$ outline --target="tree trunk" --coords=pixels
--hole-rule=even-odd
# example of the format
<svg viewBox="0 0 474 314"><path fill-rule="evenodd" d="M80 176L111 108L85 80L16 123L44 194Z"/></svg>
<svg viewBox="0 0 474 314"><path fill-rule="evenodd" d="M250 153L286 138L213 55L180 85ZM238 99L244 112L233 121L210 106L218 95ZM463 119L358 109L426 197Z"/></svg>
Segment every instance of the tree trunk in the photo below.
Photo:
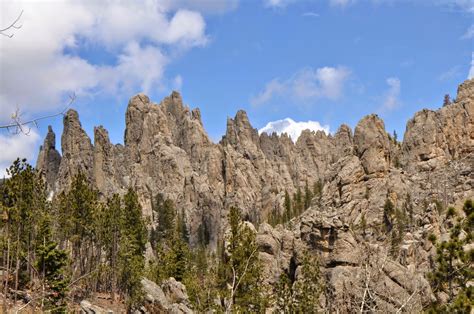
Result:
<svg viewBox="0 0 474 314"><path fill-rule="evenodd" d="M8 305L7 307L8 293L9 274L10 254L10 239L8 233L8 225L7 227L7 250L6 271L4 291L4 299L5 301L3 307L3 312L6 313L7 313Z"/></svg>
<svg viewBox="0 0 474 314"><path fill-rule="evenodd" d="M15 272L15 291L19 290L18 289L19 275L20 261L19 257L20 253L20 226L18 226L17 233L16 255L15 257L16 261ZM15 292L14 297L14 302L16 305L17 299L17 295Z"/></svg>

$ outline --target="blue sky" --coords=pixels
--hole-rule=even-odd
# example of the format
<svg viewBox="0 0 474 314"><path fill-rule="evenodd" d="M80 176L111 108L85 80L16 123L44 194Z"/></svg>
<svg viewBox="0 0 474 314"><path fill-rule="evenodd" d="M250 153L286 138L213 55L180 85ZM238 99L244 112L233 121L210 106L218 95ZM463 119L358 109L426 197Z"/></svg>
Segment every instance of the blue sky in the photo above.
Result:
<svg viewBox="0 0 474 314"><path fill-rule="evenodd" d="M396 130L401 138L407 120L423 108L439 109L445 93L455 96L457 86L472 73L474 25L474 4L469 0L410 1L394 0L236 1L203 0L199 2L156 0L141 3L93 2L31 2L5 1L0 4L2 10L0 24L5 25L23 9L22 28L11 38L0 38L0 64L2 72L0 79L0 122L6 122L17 105L26 117L56 112L62 108L67 94L75 92L78 98L73 107L79 112L84 127L91 136L94 125L102 124L109 132L113 143L122 143L125 126L125 112L128 99L137 92L144 91L157 103L175 88L182 93L185 103L201 109L204 126L215 142L225 133L226 117L233 117L238 109L246 110L254 127L261 128L271 121L292 118L291 128L295 128L299 122L311 120L315 129L326 126L334 133L342 122L354 127L365 114L377 113L383 118L388 132ZM0 158L2 169L16 153L34 160L47 128L45 121L26 140L24 135L0 134L0 144L14 148ZM62 126L61 119L49 121L58 135L58 147Z"/></svg>

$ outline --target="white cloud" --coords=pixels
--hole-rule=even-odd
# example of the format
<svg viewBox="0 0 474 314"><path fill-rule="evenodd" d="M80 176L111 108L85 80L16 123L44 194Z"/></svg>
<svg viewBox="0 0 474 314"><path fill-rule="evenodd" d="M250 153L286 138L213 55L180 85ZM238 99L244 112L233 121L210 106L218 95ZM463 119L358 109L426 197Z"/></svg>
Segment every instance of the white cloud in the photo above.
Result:
<svg viewBox="0 0 474 314"><path fill-rule="evenodd" d="M452 67L438 76L438 80L443 81L447 81L455 79L459 74L460 72L460 66L458 65Z"/></svg>
<svg viewBox="0 0 474 314"><path fill-rule="evenodd" d="M237 8L240 0L163 0L163 3L165 3L165 6L171 9L185 8L189 10L193 10L208 14L221 14L233 10Z"/></svg>
<svg viewBox="0 0 474 314"><path fill-rule="evenodd" d="M334 6L345 7L351 4L355 3L355 0L329 0L330 5Z"/></svg>
<svg viewBox="0 0 474 314"><path fill-rule="evenodd" d="M302 16L307 17L312 17L317 18L315 17L320 17L320 14L319 14L315 12L306 12L302 14Z"/></svg>
<svg viewBox="0 0 474 314"><path fill-rule="evenodd" d="M306 68L297 72L291 77L284 81L278 79L274 79L265 85L264 90L254 97L251 98L250 103L255 106L261 105L267 103L275 97L287 97L297 101L306 102L311 102L321 98L336 100L340 98L343 94L344 85L350 75L350 71L344 67L325 67L316 69Z"/></svg>
<svg viewBox="0 0 474 314"><path fill-rule="evenodd" d="M181 75L178 75L174 78L173 83L173 89L176 90L181 90L183 82L183 79Z"/></svg>
<svg viewBox="0 0 474 314"><path fill-rule="evenodd" d="M264 6L270 8L283 8L295 1L296 0L264 0Z"/></svg>
<svg viewBox="0 0 474 314"><path fill-rule="evenodd" d="M329 134L329 126L327 125L322 126L318 121L303 121L297 122L290 118L284 118L286 119L269 122L265 127L258 130L259 134L264 132L271 135L274 131L278 134L287 133L291 137L294 142L296 142L303 130L319 131L323 131L327 134Z"/></svg>
<svg viewBox="0 0 474 314"><path fill-rule="evenodd" d="M32 114L48 111L62 107L65 96L73 92L79 96L88 94L109 93L113 95L119 92L126 94L142 90L146 92L162 86L165 78L165 68L173 59L177 52L181 53L192 47L205 45L207 41L205 20L199 12L176 8L171 11L166 0L107 2L93 2L85 1L41 2L35 1L13 2L3 2L0 17L0 25L6 25L14 19L22 9L24 12L20 21L22 28L16 31L13 38L2 38L0 42L0 87L0 122L5 122L17 105L25 112ZM78 54L79 48L96 50L110 59L113 64L95 64Z"/></svg>
<svg viewBox="0 0 474 314"><path fill-rule="evenodd" d="M382 111L389 111L394 109L400 105L401 105L399 98L401 90L401 83L399 79L395 77L391 77L386 80L387 85L389 86L387 91L384 97L383 104L381 108Z"/></svg>
<svg viewBox="0 0 474 314"><path fill-rule="evenodd" d="M441 5L453 8L453 9L457 9L471 13L474 13L474 1L470 0L438 0L434 3Z"/></svg>
<svg viewBox="0 0 474 314"><path fill-rule="evenodd" d="M472 52L471 59L471 65L468 75L468 79L473 79L474 77L474 52Z"/></svg>
<svg viewBox="0 0 474 314"><path fill-rule="evenodd" d="M2 152L0 155L0 178L6 177L6 170L12 163L18 157L22 158L26 158L29 160L33 160L37 152L36 149L36 145L40 139L38 134L35 129L31 129L28 135L21 133L13 135L8 133L2 134L0 132L0 147L2 148Z"/></svg>
<svg viewBox="0 0 474 314"><path fill-rule="evenodd" d="M474 37L474 24L472 24L463 35L461 38L462 39L470 39Z"/></svg>
<svg viewBox="0 0 474 314"><path fill-rule="evenodd" d="M259 105L263 104L271 100L275 95L283 93L286 87L286 86L277 79L275 79L266 84L264 90L250 100L251 104L256 106Z"/></svg>
<svg viewBox="0 0 474 314"><path fill-rule="evenodd" d="M43 1L25 1L1 2L0 26L9 25L23 9L20 21L21 29L15 30L12 38L0 37L0 123L7 123L18 105L25 119L62 109L68 94L75 93L78 97L95 95L126 96L139 91L149 92L170 85L181 86L183 78L167 79L165 74L167 65L190 48L205 45L208 40L205 20L198 9L211 11L224 9L223 2L217 3L211 0L187 1L189 5L181 7L169 0L121 1L91 1L87 0ZM34 132L28 137L19 137L6 133L0 135L0 147L9 147L8 152L1 153L0 164L3 168L18 156L33 157L32 152L38 137ZM106 56L107 63L95 63L83 56L91 53Z"/></svg>

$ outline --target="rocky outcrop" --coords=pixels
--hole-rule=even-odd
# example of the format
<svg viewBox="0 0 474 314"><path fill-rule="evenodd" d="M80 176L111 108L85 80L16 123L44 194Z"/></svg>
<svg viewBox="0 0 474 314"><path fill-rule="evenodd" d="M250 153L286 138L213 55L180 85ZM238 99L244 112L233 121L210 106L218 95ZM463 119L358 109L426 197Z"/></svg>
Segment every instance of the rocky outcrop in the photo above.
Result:
<svg viewBox="0 0 474 314"><path fill-rule="evenodd" d="M74 177L76 175L80 172L84 174L88 178L90 182L93 182L92 178L93 174L93 147L90 139L82 127L77 111L70 109L66 112L63 121L64 127L62 136L61 137L62 157L59 169L58 178L58 185L60 190L68 188Z"/></svg>
<svg viewBox="0 0 474 314"><path fill-rule="evenodd" d="M55 189L55 185L57 178L61 161L61 157L60 153L56 149L56 137L53 131L51 126L48 126L48 132L45 138L44 143L40 148L40 151L37 160L37 164L36 168L40 171L43 171L46 183L49 189L51 190Z"/></svg>
<svg viewBox="0 0 474 314"><path fill-rule="evenodd" d="M146 303L140 310L141 313L172 313L176 314L181 313L194 313L189 307L189 299L184 285L173 278L170 278L164 281L161 286L147 279L142 279L142 285L145 296Z"/></svg>
<svg viewBox="0 0 474 314"><path fill-rule="evenodd" d="M474 195L474 79L461 84L455 102L435 111L422 109L408 122L403 142L398 142L387 134L382 120L376 115L365 116L356 126L354 132L343 124L334 135L304 130L295 144L287 134L258 134L244 111L239 111L234 118L228 118L226 134L218 144L213 143L205 132L198 109L191 110L184 103L176 91L159 104L153 103L146 95L138 94L130 99L127 110L124 145L110 143L107 131L102 126L94 129L94 146L80 125L77 112L71 110L65 115L61 159L54 148L54 133L50 130L38 158L38 166L45 174L49 189L56 192L67 189L74 175L81 170L93 182L104 197L125 192L130 186L137 191L145 216L152 216L152 203L159 193L173 200L179 210L183 209L193 245L197 243L199 230L207 230L211 249L215 248L217 241L224 233L229 206L237 206L242 210L246 219L260 226L257 240L264 265L266 283L274 282L282 271L296 274L301 253L308 249L319 256L336 305L348 313L366 287L368 272L377 277L377 284L371 287L379 297L378 308L385 312L397 311L402 305L417 310L433 296L424 277L433 248L426 240L428 233L443 234L442 216L433 207L435 203L446 205L455 204ZM285 190L292 195L298 188L324 181L324 188L305 213L284 226L272 227L264 222L271 211L282 211ZM410 215L410 221L396 256L389 252L390 241L382 229L389 219L383 208L387 200Z"/></svg>
<svg viewBox="0 0 474 314"><path fill-rule="evenodd" d="M252 126L245 111L239 111L234 118L228 118L226 133L219 144L214 144L205 132L198 109L190 110L183 102L179 93L174 92L157 105L142 93L131 98L127 109L124 145L110 143L107 131L102 127L94 128L94 146L82 128L76 111L70 109L64 117L64 131L62 135L62 160L54 147L54 133L50 129L38 159L38 167L44 171L49 188L54 191L66 189L75 174L81 171L93 182L104 197L117 193L124 193L129 186L138 192L146 216L152 216L151 205L158 192L173 200L178 208L184 209L193 242L197 241L196 234L200 225L205 223L213 244L223 231L229 206L238 206L251 221L259 223L272 211L281 210L285 191L291 194L298 188L319 181L326 182L326 192L322 198L322 205L343 209L356 221L368 210L374 221L381 220L377 215L388 193L393 193L401 203L409 191L416 202L427 197L440 199L442 186L446 184L445 193L458 193L450 201L466 195L473 183L468 166L474 152L474 103L471 94L474 83L471 79L461 85L455 102L436 111L423 110L409 120L403 143L394 142L385 130L383 121L375 115L364 117L356 126L354 136L348 126L342 125L333 136L320 132L304 131L295 144L287 135L259 134ZM456 173L460 175L462 183L445 183Z"/></svg>

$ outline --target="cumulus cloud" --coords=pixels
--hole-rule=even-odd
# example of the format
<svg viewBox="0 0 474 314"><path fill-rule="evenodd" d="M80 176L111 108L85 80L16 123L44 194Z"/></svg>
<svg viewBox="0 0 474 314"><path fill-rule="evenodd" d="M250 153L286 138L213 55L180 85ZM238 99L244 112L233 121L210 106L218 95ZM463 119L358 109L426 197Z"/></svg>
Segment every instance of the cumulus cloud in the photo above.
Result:
<svg viewBox="0 0 474 314"><path fill-rule="evenodd" d="M16 134L0 134L0 147L2 148L2 152L0 155L0 179L7 175L6 170L17 157L26 158L29 160L33 158L36 153L36 148L35 144L39 141L39 136L35 129L31 129L28 135L22 133Z"/></svg>
<svg viewBox="0 0 474 314"><path fill-rule="evenodd" d="M390 111L396 108L401 105L399 98L401 90L401 83L399 79L395 77L391 77L386 80L388 87L387 93L386 91L381 109L383 111Z"/></svg>
<svg viewBox="0 0 474 314"><path fill-rule="evenodd" d="M293 76L288 79L283 81L277 78L270 81L260 93L250 99L250 103L255 106L262 105L269 102L275 97L284 97L303 102L310 102L322 98L333 100L337 100L343 95L344 85L350 75L350 71L344 67L325 67L316 69L306 68L297 72Z"/></svg>
<svg viewBox="0 0 474 314"><path fill-rule="evenodd" d="M28 1L3 3L0 25L5 25L16 17L20 11L25 10L21 19L22 28L16 31L12 39L3 39L0 44L0 67L2 71L0 78L0 121L5 121L15 106L19 105L23 111L31 113L51 110L63 105L61 101L68 94L74 92L80 96L94 92L125 93L139 90L148 91L161 85L164 78L165 67L171 62L175 51L182 52L192 47L201 46L207 44L206 24L200 12L183 9L176 9L171 12L165 0L109 2L93 2L85 1L43 2ZM102 54L109 56L110 64L95 64L80 54L80 49L95 49Z"/></svg>
<svg viewBox="0 0 474 314"><path fill-rule="evenodd" d="M22 28L14 31L14 37L0 40L0 123L5 124L18 106L24 114L24 119L62 109L69 94L75 93L78 97L99 95L106 96L128 95L140 91L149 92L169 85L181 87L182 77L166 79L166 68L175 58L191 48L206 45L208 38L206 34L206 23L200 11L222 10L225 1L181 1L184 7L179 7L176 1L162 0L132 1L28 1L3 1L0 25L9 25L23 9L20 21ZM1 147L14 147L6 154L2 154L1 161L10 163L12 158L18 156L31 157L31 149L38 140L36 133L24 138L1 133ZM103 61L91 61L90 54L104 56Z"/></svg>
<svg viewBox="0 0 474 314"><path fill-rule="evenodd" d="M318 121L301 121L297 122L290 118L286 118L284 119L270 122L264 127L258 130L259 134L264 133L271 134L275 132L280 135L280 134L285 133L291 137L294 142L296 142L303 130L319 131L323 131L327 134L329 134L329 126L327 125L322 126Z"/></svg>
<svg viewBox="0 0 474 314"><path fill-rule="evenodd" d="M462 39L470 39L474 37L474 24L472 25L471 25L463 35L461 38Z"/></svg>

